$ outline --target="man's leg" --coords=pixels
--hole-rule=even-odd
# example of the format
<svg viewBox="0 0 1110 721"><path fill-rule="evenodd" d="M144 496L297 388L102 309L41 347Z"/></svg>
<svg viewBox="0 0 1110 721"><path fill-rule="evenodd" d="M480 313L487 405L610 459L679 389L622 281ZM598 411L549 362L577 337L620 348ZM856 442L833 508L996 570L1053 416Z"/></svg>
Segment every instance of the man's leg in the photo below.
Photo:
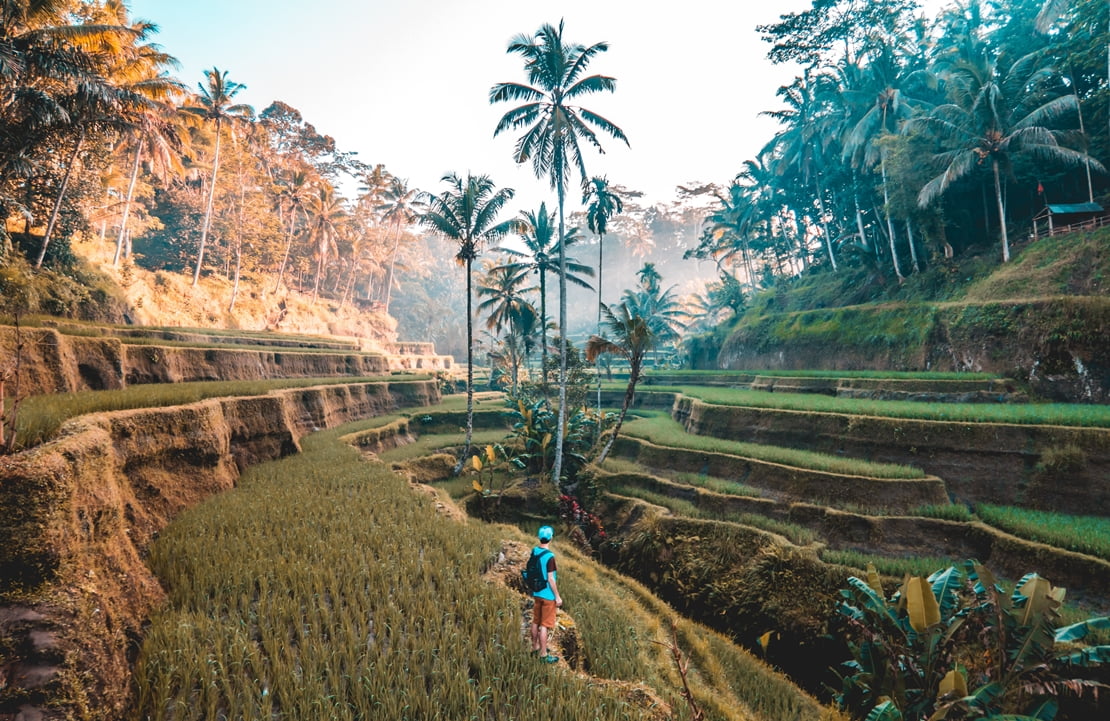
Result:
<svg viewBox="0 0 1110 721"><path fill-rule="evenodd" d="M540 656L545 658L548 654L548 631L547 627L542 625L538 627L538 647L540 650Z"/></svg>
<svg viewBox="0 0 1110 721"><path fill-rule="evenodd" d="M533 653L539 652L540 647L540 630L541 628L537 623L533 622L530 628L531 644Z"/></svg>

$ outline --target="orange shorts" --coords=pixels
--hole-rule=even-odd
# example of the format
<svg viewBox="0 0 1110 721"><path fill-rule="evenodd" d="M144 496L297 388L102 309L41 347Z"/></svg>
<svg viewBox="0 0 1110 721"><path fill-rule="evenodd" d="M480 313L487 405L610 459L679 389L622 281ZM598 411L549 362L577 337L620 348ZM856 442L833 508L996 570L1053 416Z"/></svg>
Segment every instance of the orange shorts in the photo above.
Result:
<svg viewBox="0 0 1110 721"><path fill-rule="evenodd" d="M552 630L555 627L556 615L556 601L535 597L533 610L532 623L537 626L542 626Z"/></svg>

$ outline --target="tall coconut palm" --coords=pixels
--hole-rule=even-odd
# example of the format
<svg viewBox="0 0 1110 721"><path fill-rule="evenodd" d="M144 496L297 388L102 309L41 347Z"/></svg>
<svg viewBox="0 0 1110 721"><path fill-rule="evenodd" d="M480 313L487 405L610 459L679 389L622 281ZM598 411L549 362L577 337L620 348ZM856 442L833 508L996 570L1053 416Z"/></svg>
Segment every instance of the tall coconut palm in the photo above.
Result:
<svg viewBox="0 0 1110 721"><path fill-rule="evenodd" d="M547 311L547 273L559 273L562 268L565 272L565 281L592 290L592 286L581 276L593 276L593 269L565 255L565 246L574 244L579 237L574 229L566 235L566 243L558 243L555 234L555 215L547 211L545 203L541 203L538 211L523 211L515 222L514 227L525 248L524 252L511 247L501 247L497 249L513 258L522 259L506 265L520 278L532 273L538 276L540 298L541 358L542 385L546 393L547 383L547 332L549 317Z"/></svg>
<svg viewBox="0 0 1110 721"><path fill-rule="evenodd" d="M148 158L154 171L163 177L171 170L180 170L179 158L182 144L180 117L172 104L184 91L183 85L175 79L167 77L163 69L168 66L175 66L177 61L151 43L139 47L118 72L124 74L134 91L140 93L151 101L135 109L127 121L126 145L132 146L133 157L127 191L125 195L113 264L117 266L121 255L140 165L144 157ZM145 33L152 26L142 24Z"/></svg>
<svg viewBox="0 0 1110 721"><path fill-rule="evenodd" d="M197 84L201 94L197 98L197 104L186 106L183 111L207 121L213 121L215 125L215 143L205 212L203 217L201 235L196 265L192 285L196 286L201 271L211 220L212 211L219 168L222 131L225 125L253 117L254 111L250 105L232 103L235 96L244 89L245 85L229 80L227 71L221 71L216 67L205 71L206 83Z"/></svg>
<svg viewBox="0 0 1110 721"><path fill-rule="evenodd" d="M340 229L347 215L342 199L336 195L330 184L322 183L306 204L306 213L308 217L308 236L317 264L312 302L316 301L322 276L328 260L333 250L337 249L337 241Z"/></svg>
<svg viewBox="0 0 1110 721"><path fill-rule="evenodd" d="M490 102L519 102L524 103L504 113L494 130L495 137L503 131L525 130L516 143L514 158L517 163L531 162L537 177L546 177L557 193L559 213L559 239L565 238L565 200L567 185L572 174L577 171L584 185L588 178L580 144L585 141L601 151L597 130L628 144L627 138L620 128L602 116L573 103L590 94L614 91L616 80L608 75L583 75L592 59L609 48L603 41L590 46L564 42L561 20L559 25L544 24L532 35L520 34L510 41L506 52L522 55L529 84L500 83L492 87L489 94ZM560 297L560 348L559 401L553 478L558 485L561 476L566 415L566 268L564 244L560 243L559 293Z"/></svg>
<svg viewBox="0 0 1110 721"><path fill-rule="evenodd" d="M610 188L607 178L603 176L595 176L589 182L583 194L583 203L587 205L586 219L589 230L598 235L597 295L598 311L596 334L600 335L603 309L602 293L603 283L603 247L609 219L623 212L623 201L619 194ZM600 363L596 369L597 385L597 414L601 416L602 391Z"/></svg>
<svg viewBox="0 0 1110 721"><path fill-rule="evenodd" d="M439 195L422 193L421 198L427 209L418 217L421 223L458 244L456 259L465 269L466 279L467 351L467 417L464 449L453 472L458 473L469 456L473 432L473 322L472 299L472 266L483 244L497 241L511 231L514 221L496 222L497 216L514 194L511 188L498 189L487 175L473 176L468 173L465 180L453 172L441 179L450 186Z"/></svg>
<svg viewBox="0 0 1110 721"><path fill-rule="evenodd" d="M402 229L412 224L420 214L419 191L408 187L408 180L392 177L381 194L381 202L375 207L381 214L382 220L392 227L393 239L384 291L384 312L388 313L393 283L396 259L402 235Z"/></svg>
<svg viewBox="0 0 1110 721"><path fill-rule="evenodd" d="M305 204L309 195L311 176L306 165L278 175L277 182L277 198L279 217L287 216L283 254L276 278L273 291L277 292L281 287L296 231L298 218L305 216Z"/></svg>
<svg viewBox="0 0 1110 721"><path fill-rule="evenodd" d="M1020 154L1035 160L1077 166L1086 163L1102 171L1102 165L1083 152L1060 145L1063 132L1051 127L1077 111L1077 100L1074 94L1046 96L1044 89L1053 72L1039 65L1036 55L1030 54L1016 60L1008 67L999 66L998 59L982 58L979 62L959 61L946 75L952 101L936 107L929 116L910 120L906 125L906 131L922 130L931 133L949 149L936 156L944 170L924 186L918 194L918 204L925 208L946 192L953 183L971 174L985 162L989 162L999 220L1003 263L1011 259L1002 189L1002 173L1009 174L1012 160Z"/></svg>
<svg viewBox="0 0 1110 721"><path fill-rule="evenodd" d="M600 333L603 305L601 295L603 272L603 244L609 220L623 211L623 200L610 186L606 177L595 176L588 183L583 195L583 204L587 205L586 219L588 229L599 237L599 246L597 272L598 302L598 333Z"/></svg>

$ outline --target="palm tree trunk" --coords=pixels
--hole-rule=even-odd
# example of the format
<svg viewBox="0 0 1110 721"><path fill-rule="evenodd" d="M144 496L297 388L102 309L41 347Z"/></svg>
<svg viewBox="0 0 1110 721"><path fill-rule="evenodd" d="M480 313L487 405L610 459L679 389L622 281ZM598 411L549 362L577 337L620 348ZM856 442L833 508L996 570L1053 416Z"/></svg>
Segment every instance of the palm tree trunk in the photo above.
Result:
<svg viewBox="0 0 1110 721"><path fill-rule="evenodd" d="M559 250L559 335L560 351L559 374L559 397L557 413L556 447L552 473L554 485L559 488L563 462L563 446L565 437L567 384L567 346L566 331L567 309L566 281L565 227L564 214L565 196L564 179L560 176L558 184L559 224L558 246Z"/></svg>
<svg viewBox="0 0 1110 721"><path fill-rule="evenodd" d="M34 266L37 270L42 266L49 243L56 226L57 219L62 205L77 157L85 136L85 131L82 129L73 148L62 183L57 196L43 239L40 251Z"/></svg>
<svg viewBox="0 0 1110 721"><path fill-rule="evenodd" d="M1008 262L1010 258L1010 254L1005 217L1004 205L1002 196L998 163L996 159L992 159L992 166L995 188L997 207L999 216L1003 255L1003 262Z"/></svg>
<svg viewBox="0 0 1110 721"><path fill-rule="evenodd" d="M815 181L815 186L817 190L817 195L819 211L821 215L821 222L824 232L826 249L833 271L836 272L838 268L831 243L831 236L827 220L822 190L819 182Z"/></svg>
<svg viewBox="0 0 1110 721"><path fill-rule="evenodd" d="M862 213L859 202L858 192L854 193L856 223L861 245L865 247L868 245L862 218Z"/></svg>
<svg viewBox="0 0 1110 721"><path fill-rule="evenodd" d="M235 249L235 262L233 288L229 305L228 312L233 312L236 301L240 283L242 243L240 239L236 244Z"/></svg>
<svg viewBox="0 0 1110 721"><path fill-rule="evenodd" d="M396 256L399 248L400 238L399 224L394 223L394 241L390 257L390 260L384 292L384 312L388 315L391 296L391 292L393 283L395 262Z"/></svg>
<svg viewBox="0 0 1110 721"><path fill-rule="evenodd" d="M887 178L885 170L885 153L880 162L882 178L885 212L889 235L889 240L893 266L899 282L903 282L905 279L900 269L895 243L895 234L889 207L889 200L887 182Z"/></svg>
<svg viewBox="0 0 1110 721"><path fill-rule="evenodd" d="M541 345L541 389L546 399L548 397L547 366L548 349L547 334L546 286L546 271L541 267L539 273L540 277L541 313L541 335L540 339Z"/></svg>
<svg viewBox="0 0 1110 721"><path fill-rule="evenodd" d="M286 239L283 257L276 280L274 290L275 294L279 290L287 264L291 248L291 245L294 233L295 217L295 210L291 210L288 229L286 235Z"/></svg>
<svg viewBox="0 0 1110 721"><path fill-rule="evenodd" d="M905 222L908 244L909 246L914 273L919 273L920 269L918 257L916 251L911 221L907 218L904 222Z"/></svg>
<svg viewBox="0 0 1110 721"><path fill-rule="evenodd" d="M601 294L603 285L602 281L603 265L603 246L604 234L599 232L599 252L598 273L597 292L598 296L597 335L601 336L602 306L602 298ZM602 397L601 366L601 360L599 356L596 364L597 386L597 423L598 435L601 431Z"/></svg>
<svg viewBox="0 0 1110 721"><path fill-rule="evenodd" d="M468 256L466 263L466 304L467 354L467 410L464 448L458 462L453 470L454 475L458 475L462 470L464 464L470 453L473 431L473 334L472 301L471 260Z"/></svg>
<svg viewBox="0 0 1110 721"><path fill-rule="evenodd" d="M117 266L121 255L125 232L129 215L130 205L132 201L138 173L143 145L145 139L139 135L130 177L128 190L126 196L120 223L120 229L115 254L113 260L113 266Z"/></svg>
<svg viewBox="0 0 1110 721"><path fill-rule="evenodd" d="M206 209L202 225L202 232L199 246L197 262L192 283L193 287L197 285L202 266L207 238L210 226L213 203L219 166L221 139L221 120L217 117L216 124L216 141L214 153L213 166L210 182L209 193L206 205Z"/></svg>
<svg viewBox="0 0 1110 721"><path fill-rule="evenodd" d="M595 463L599 465L604 462L608 456L618 436L628 410L632 404L635 394L635 388L639 378L642 363L642 359L630 358L630 376L621 410L611 436Z"/></svg>

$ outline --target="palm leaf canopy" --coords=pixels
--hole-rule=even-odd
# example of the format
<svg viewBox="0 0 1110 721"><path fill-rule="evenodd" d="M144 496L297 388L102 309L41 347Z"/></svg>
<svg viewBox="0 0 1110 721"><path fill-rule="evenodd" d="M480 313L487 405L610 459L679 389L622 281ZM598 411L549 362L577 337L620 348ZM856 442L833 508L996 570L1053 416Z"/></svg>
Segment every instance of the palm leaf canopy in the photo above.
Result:
<svg viewBox="0 0 1110 721"><path fill-rule="evenodd" d="M455 173L449 173L441 179L451 186L439 195L423 194L423 199L427 209L420 217L420 222L459 244L459 250L455 257L461 263L472 261L478 256L481 243L499 240L514 229L514 221L495 222L497 216L506 203L513 197L514 191L509 188L496 189L488 175L471 176L468 172L465 181Z"/></svg>
<svg viewBox="0 0 1110 721"><path fill-rule="evenodd" d="M514 160L518 163L531 162L537 177L548 176L552 187L564 192L567 178L573 170L577 170L585 185L587 175L580 145L583 140L604 152L594 128L628 144L627 138L621 129L603 116L569 102L587 95L614 90L616 79L608 76L584 74L591 58L608 49L608 43L602 42L589 46L563 43L563 22L556 27L546 23L532 36L520 34L510 41L507 52L520 54L524 59L528 84L508 82L492 86L489 95L490 102L523 102L523 104L506 112L495 127L494 137L507 130L524 130L515 147Z"/></svg>

